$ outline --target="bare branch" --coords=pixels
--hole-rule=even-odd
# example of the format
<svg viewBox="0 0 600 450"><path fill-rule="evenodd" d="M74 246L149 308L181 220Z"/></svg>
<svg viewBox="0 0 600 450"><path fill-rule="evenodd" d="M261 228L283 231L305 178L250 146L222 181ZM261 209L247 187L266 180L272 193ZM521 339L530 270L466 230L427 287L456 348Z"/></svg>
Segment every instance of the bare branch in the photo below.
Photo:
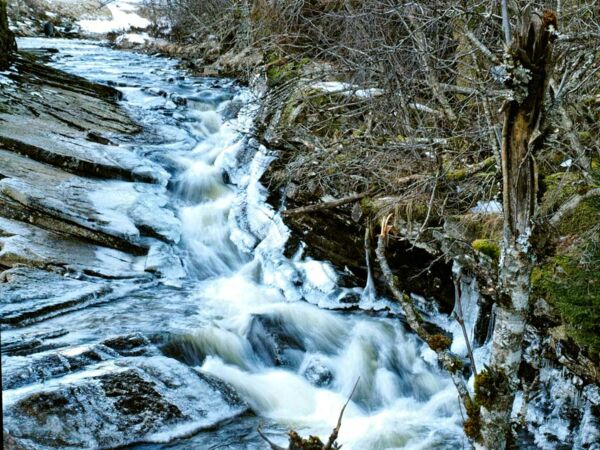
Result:
<svg viewBox="0 0 600 450"><path fill-rule="evenodd" d="M487 47L469 30L465 27L464 31L466 36L473 45L491 62L495 64L499 64L500 62L496 55Z"/></svg>
<svg viewBox="0 0 600 450"><path fill-rule="evenodd" d="M351 195L338 199L331 201L300 207L293 209L282 211L282 216L290 216L304 214L324 210L331 209L356 201L368 196L373 193L369 191L364 193Z"/></svg>
<svg viewBox="0 0 600 450"><path fill-rule="evenodd" d="M269 444L271 450L288 450L283 447L281 447L274 443L263 433L261 428L262 424L257 427L257 432L262 439Z"/></svg>
<svg viewBox="0 0 600 450"><path fill-rule="evenodd" d="M577 208L583 201L591 198L600 196L600 188L596 188L590 190L584 194L575 196L561 206L555 214L550 218L549 223L554 226L558 226L565 215Z"/></svg>
<svg viewBox="0 0 600 450"><path fill-rule="evenodd" d="M511 34L511 28L508 9L508 0L502 0L502 25L504 33L505 43L507 47L511 45L512 41Z"/></svg>
<svg viewBox="0 0 600 450"><path fill-rule="evenodd" d="M379 236L376 251L377 258L385 280L388 287L394 296L401 304L408 324L415 333L437 354L438 360L443 368L447 371L456 387L460 397L464 405L470 405L472 400L467 387L466 381L462 375L460 368L461 362L461 358L451 353L448 349L438 345L431 345L434 341L432 336L425 328L421 321L420 316L416 310L410 297L398 289L394 280L394 276L389 265L385 255L386 239L389 228L386 226L382 226L382 232Z"/></svg>
<svg viewBox="0 0 600 450"><path fill-rule="evenodd" d="M331 450L334 448L333 446L338 437L339 431L341 427L342 422L342 418L346 408L350 401L357 387L361 377L358 377L352 390L348 397L347 401L342 408L336 426L332 432L327 442L323 447L323 450Z"/></svg>

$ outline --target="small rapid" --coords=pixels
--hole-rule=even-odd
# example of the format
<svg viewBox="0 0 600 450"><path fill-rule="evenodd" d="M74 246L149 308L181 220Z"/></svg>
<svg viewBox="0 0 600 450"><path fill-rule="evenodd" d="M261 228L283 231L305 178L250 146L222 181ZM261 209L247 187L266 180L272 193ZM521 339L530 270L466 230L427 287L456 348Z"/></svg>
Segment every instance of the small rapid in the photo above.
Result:
<svg viewBox="0 0 600 450"><path fill-rule="evenodd" d="M466 444L456 391L449 378L438 369L431 351L404 327L395 305L376 296L370 273L368 287L340 288L336 271L330 264L305 257L300 249L292 259L283 256L289 232L278 213L267 202L268 192L259 179L275 156L252 138L253 119L259 101L250 90L230 80L192 77L177 67L176 60L110 49L91 42L35 39L20 39L20 48L57 47L51 66L118 88L123 94L122 104L144 128L142 135L119 144L164 167L169 203L181 225L181 240L171 249L183 270L163 270L160 285L153 291L126 296L124 301L77 313L77 320L56 317L53 324L77 330L68 339L81 339L130 331L162 336L162 353L230 384L256 415L267 422L265 428L274 441L284 445L288 428L305 435L328 436L357 379L358 387L345 414L338 441L348 450L409 449L457 449ZM209 447L201 436L177 432L159 438L153 448L265 448L253 430L250 439L239 437L239 423L251 419L242 417L222 426L223 431ZM357 295L366 311L345 311L339 300L347 295ZM465 354L464 338L452 322L440 317L439 324L460 338L453 350ZM119 201L119 192L112 198L103 198L108 207ZM475 304L471 290L464 298L470 308ZM466 319L473 328L474 316Z"/></svg>

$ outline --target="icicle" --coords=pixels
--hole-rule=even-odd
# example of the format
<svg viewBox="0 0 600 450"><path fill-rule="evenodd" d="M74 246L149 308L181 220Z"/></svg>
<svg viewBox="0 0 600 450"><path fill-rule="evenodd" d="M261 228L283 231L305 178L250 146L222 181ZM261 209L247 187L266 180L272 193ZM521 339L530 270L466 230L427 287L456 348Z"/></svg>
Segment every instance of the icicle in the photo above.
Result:
<svg viewBox="0 0 600 450"><path fill-rule="evenodd" d="M373 277L372 273L371 260L371 232L372 230L370 224L366 227L365 234L364 242L365 250L365 255L367 270L367 281L365 286L361 295L361 300L369 302L375 300L377 295Z"/></svg>

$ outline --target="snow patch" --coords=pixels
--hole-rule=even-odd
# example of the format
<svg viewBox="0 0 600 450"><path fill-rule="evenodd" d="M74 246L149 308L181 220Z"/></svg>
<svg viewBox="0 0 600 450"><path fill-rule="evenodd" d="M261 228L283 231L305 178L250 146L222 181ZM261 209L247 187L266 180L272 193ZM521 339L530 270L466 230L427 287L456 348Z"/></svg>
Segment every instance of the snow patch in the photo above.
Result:
<svg viewBox="0 0 600 450"><path fill-rule="evenodd" d="M142 2L135 0L119 0L106 6L112 15L111 19L97 19L81 20L79 23L82 31L94 34L103 34L118 31L126 31L135 28L144 29L150 26L150 21L140 16L137 11Z"/></svg>
<svg viewBox="0 0 600 450"><path fill-rule="evenodd" d="M328 93L335 93L362 98L372 98L383 94L382 89L372 88L364 89L352 84L334 81L328 81L324 82L318 82L311 85L311 87Z"/></svg>
<svg viewBox="0 0 600 450"><path fill-rule="evenodd" d="M502 204L495 200L491 201L478 201L475 207L471 208L470 213L487 213L489 214L494 213L502 213Z"/></svg>

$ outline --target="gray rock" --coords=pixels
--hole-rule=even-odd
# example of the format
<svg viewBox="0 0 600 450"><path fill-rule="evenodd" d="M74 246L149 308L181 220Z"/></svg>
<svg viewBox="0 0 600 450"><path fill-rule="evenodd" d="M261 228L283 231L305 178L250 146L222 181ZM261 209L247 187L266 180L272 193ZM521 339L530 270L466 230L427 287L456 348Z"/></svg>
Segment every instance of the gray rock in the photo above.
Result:
<svg viewBox="0 0 600 450"><path fill-rule="evenodd" d="M147 358L132 357L99 362L80 371L50 380L43 384L4 391L4 409L6 430L18 444L22 439L39 447L58 448L106 448L190 434L241 414L248 408L226 384L219 383L172 359L161 356Z"/></svg>
<svg viewBox="0 0 600 450"><path fill-rule="evenodd" d="M176 255L172 247L165 243L160 242L155 245L151 246L146 259L145 270L151 273L157 273L162 277L171 280L177 280L182 279L186 276L186 272L184 268L181 260L178 255Z"/></svg>
<svg viewBox="0 0 600 450"><path fill-rule="evenodd" d="M67 335L68 331L62 328L54 330L19 334L19 335L13 338L7 338L3 335L3 340L1 348L1 353L4 355L27 355L41 351L45 351L57 347L61 345L54 343L47 343L47 341Z"/></svg>
<svg viewBox="0 0 600 450"><path fill-rule="evenodd" d="M144 246L140 241L140 232L167 241L175 242L179 240L179 222L170 210L163 208L168 202L163 187L159 185L83 178L10 152L0 150L0 173L5 177L0 180L0 214L16 220L28 221L46 228L74 235L116 248L145 254Z"/></svg>
<svg viewBox="0 0 600 450"><path fill-rule="evenodd" d="M0 287L0 324L7 325L23 325L39 321L70 311L79 309L102 302L105 296L112 291L112 287L106 283L79 280L61 276L57 274L36 269L22 268L16 268L3 272Z"/></svg>
<svg viewBox="0 0 600 450"><path fill-rule="evenodd" d="M83 369L103 361L113 360L126 356L155 356L159 354L158 350L142 334L136 334L112 337L96 344L90 344L68 347L57 350L52 349L33 355L26 359L17 357L3 359L2 383L4 391L36 383L42 383Z"/></svg>
<svg viewBox="0 0 600 450"><path fill-rule="evenodd" d="M305 378L312 384L316 386L322 387L330 385L333 379L333 374L330 369L320 358L316 357L312 357L308 362L302 373Z"/></svg>
<svg viewBox="0 0 600 450"><path fill-rule="evenodd" d="M89 135L103 137L102 143L110 143L113 135L131 134L140 130L115 102L121 92L109 87L95 84L88 81L33 62L20 57L14 64L15 70L7 77L12 81L11 92L4 92L11 97L9 110L0 112L0 147L61 168L72 173L97 177L145 181L165 184L169 175L157 165L152 165L153 172L138 172L137 167L148 166L148 162L124 147L91 142L87 139Z"/></svg>
<svg viewBox="0 0 600 450"><path fill-rule="evenodd" d="M297 367L301 362L305 348L303 343L295 335L285 328L285 324L280 318L266 315L254 315L247 333L247 338L257 355L268 365Z"/></svg>
<svg viewBox="0 0 600 450"><path fill-rule="evenodd" d="M68 238L57 233L45 230L30 224L7 219L0 217L0 266L9 267L15 267L23 265L40 269L52 268L56 271L66 271L79 272L109 278L131 278L148 276L143 271L144 257L139 257L117 250L95 245L76 239Z"/></svg>

